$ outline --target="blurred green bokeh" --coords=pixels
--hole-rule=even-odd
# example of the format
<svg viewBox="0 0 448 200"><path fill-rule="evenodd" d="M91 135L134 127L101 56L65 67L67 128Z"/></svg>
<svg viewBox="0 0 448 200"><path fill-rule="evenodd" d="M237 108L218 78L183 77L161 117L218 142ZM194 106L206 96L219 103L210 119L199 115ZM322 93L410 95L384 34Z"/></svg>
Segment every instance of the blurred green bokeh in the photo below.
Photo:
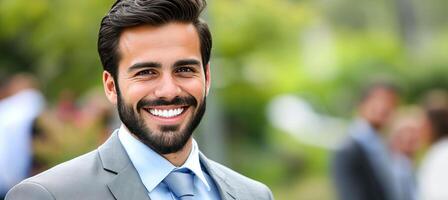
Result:
<svg viewBox="0 0 448 200"><path fill-rule="evenodd" d="M207 112L219 116L219 122L222 126L225 156L221 161L249 176L264 182L271 187L277 199L335 199L328 172L329 151L324 148L307 144L272 125L267 116L267 106L274 97L283 94L297 95L309 102L319 113L349 119L353 114L353 108L361 89L372 80L379 77L395 82L402 90L402 103L418 103L426 92L434 88L448 89L448 15L446 11L448 1L440 0L417 1L413 0L371 1L363 0L210 0L204 18L209 22L214 40L214 45L211 63L212 69L212 94L219 109ZM69 89L79 98L93 87L101 87L101 66L96 49L97 34L101 18L105 15L113 1L109 0L80 0L74 1L52 0L1 0L0 8L0 73L12 73L20 71L32 72L39 78L43 91L50 103L57 102L61 91ZM56 156L43 159L53 164L65 159ZM204 137L200 143L207 144L212 139ZM204 135L210 130L202 130Z"/></svg>

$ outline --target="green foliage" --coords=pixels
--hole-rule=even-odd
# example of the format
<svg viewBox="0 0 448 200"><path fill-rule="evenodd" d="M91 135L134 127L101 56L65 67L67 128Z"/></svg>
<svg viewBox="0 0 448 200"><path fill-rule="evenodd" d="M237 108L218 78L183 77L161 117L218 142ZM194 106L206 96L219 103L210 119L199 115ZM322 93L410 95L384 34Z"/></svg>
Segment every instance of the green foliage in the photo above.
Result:
<svg viewBox="0 0 448 200"><path fill-rule="evenodd" d="M26 1L6 0L0 2L0 25L2 29L0 33L0 44L6 44L10 49L1 49L6 52L13 50L1 58L1 68L6 68L10 71L24 70L33 72L38 75L45 89L45 93L53 100L63 88L68 88L80 94L91 87L100 83L98 78L102 70L96 51L96 45L98 26L100 19L106 12L110 2L85 0L73 1L54 1L46 0Z"/></svg>

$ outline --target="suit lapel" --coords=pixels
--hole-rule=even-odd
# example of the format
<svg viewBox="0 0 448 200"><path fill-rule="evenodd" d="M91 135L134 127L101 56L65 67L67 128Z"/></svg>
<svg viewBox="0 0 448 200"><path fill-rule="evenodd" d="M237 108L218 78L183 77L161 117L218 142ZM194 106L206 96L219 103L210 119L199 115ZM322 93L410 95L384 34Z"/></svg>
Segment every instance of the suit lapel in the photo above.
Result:
<svg viewBox="0 0 448 200"><path fill-rule="evenodd" d="M199 156L201 162L204 166L211 177L215 182L217 186L220 193L220 196L222 200L234 200L238 199L236 194L237 194L234 187L233 188L227 179L226 176L221 170L214 166L201 152Z"/></svg>
<svg viewBox="0 0 448 200"><path fill-rule="evenodd" d="M149 200L148 192L145 187L142 183L137 172L131 163L127 167L118 173L116 178L108 184L109 189L117 200Z"/></svg>
<svg viewBox="0 0 448 200"><path fill-rule="evenodd" d="M115 174L115 178L106 185L117 200L150 200L148 193L139 176L137 171L131 162L127 154L118 137L118 131L115 131L105 143L98 148L100 159L103 165L103 169L111 173ZM199 156L201 162L204 166L209 174L215 182L218 188L222 200L237 200L236 188L231 185L225 174L210 161L201 153Z"/></svg>
<svg viewBox="0 0 448 200"><path fill-rule="evenodd" d="M103 169L107 171L116 175L107 185L107 186L113 195L117 200L149 200L148 192L142 182L135 168L132 164L129 158L118 137L118 131L115 131L107 141L102 145L98 149L100 156L101 161L103 165Z"/></svg>

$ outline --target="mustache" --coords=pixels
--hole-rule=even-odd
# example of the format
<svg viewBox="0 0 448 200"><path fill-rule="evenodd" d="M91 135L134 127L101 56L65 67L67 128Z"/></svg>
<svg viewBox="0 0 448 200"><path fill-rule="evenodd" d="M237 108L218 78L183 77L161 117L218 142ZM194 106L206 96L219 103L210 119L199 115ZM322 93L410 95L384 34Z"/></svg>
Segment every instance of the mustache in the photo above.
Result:
<svg viewBox="0 0 448 200"><path fill-rule="evenodd" d="M181 97L178 96L169 101L164 99L149 100L143 99L141 99L137 104L137 110L139 110L144 107L157 106L179 105L190 106L197 106L197 101L193 96L189 96Z"/></svg>

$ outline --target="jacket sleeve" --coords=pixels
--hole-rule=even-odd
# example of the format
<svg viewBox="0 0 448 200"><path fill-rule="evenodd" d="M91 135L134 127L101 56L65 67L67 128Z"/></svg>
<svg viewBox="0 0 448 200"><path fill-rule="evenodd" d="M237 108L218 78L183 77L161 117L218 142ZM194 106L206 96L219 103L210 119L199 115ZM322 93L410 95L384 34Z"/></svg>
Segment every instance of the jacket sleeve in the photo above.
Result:
<svg viewBox="0 0 448 200"><path fill-rule="evenodd" d="M333 179L336 191L338 195L338 199L345 200L361 200L365 199L361 191L362 183L357 179L359 178L356 174L356 157L353 152L349 149L341 149L343 150L336 151L333 158L331 167Z"/></svg>
<svg viewBox="0 0 448 200"><path fill-rule="evenodd" d="M38 183L26 181L19 184L13 187L7 194L5 200L21 200L25 199L30 200L55 200L54 196L48 191L45 187Z"/></svg>

